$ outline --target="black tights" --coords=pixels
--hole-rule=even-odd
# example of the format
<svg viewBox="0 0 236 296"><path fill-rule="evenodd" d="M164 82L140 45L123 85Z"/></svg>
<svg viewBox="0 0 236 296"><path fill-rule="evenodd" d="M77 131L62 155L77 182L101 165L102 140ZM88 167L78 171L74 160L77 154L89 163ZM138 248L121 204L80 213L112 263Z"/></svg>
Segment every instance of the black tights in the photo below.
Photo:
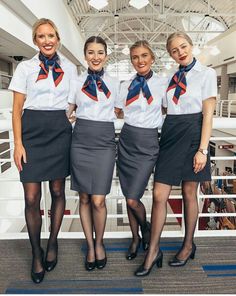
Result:
<svg viewBox="0 0 236 296"><path fill-rule="evenodd" d="M101 260L106 256L104 247L103 242L103 238L106 224L107 212L106 204L104 195L88 195L90 194L80 192L79 195L80 197L79 210L81 222L86 239L87 243L87 261L92 262L96 259ZM93 229L95 232L95 243L94 245L93 233Z"/></svg>
<svg viewBox="0 0 236 296"><path fill-rule="evenodd" d="M147 224L146 215L146 211L145 207L141 201L139 200L132 199L128 199L126 200L127 204L127 211L131 230L133 239L132 243L130 247L130 251L133 252L135 251L136 247L139 242L139 227L140 225L142 236L145 241L149 241L149 235L150 235L148 231L146 231Z"/></svg>
<svg viewBox="0 0 236 296"><path fill-rule="evenodd" d="M32 268L35 272L39 272L43 270L42 263L42 258L40 238L41 228L42 224L42 220L40 212L41 188L41 182L36 183L23 183L25 199L25 215L28 232L31 245L32 249L33 261ZM61 224L65 208L65 179L58 179L60 180L49 181L49 186L52 199L51 208L51 225L50 236L48 241L47 250L47 255L46 259L50 261L54 260L57 254L57 237Z"/></svg>
<svg viewBox="0 0 236 296"><path fill-rule="evenodd" d="M171 187L172 186L160 183L155 183L154 187L153 202L151 218L151 237L149 249L145 259L145 268L149 268L153 261L159 250L160 239L163 228L165 223L167 212L167 201L169 197L171 191ZM185 236L184 239L183 244L177 255L178 258L182 260L187 258L191 252L192 248L193 238L197 220L198 214L197 190L198 184L197 182L192 182L182 181L182 191L184 207Z"/></svg>

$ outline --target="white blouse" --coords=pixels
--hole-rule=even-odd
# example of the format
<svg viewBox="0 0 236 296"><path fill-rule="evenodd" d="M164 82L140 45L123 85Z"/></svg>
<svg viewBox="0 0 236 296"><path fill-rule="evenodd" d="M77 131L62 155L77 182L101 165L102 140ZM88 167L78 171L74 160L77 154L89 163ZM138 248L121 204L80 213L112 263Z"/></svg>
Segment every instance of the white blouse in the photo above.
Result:
<svg viewBox="0 0 236 296"><path fill-rule="evenodd" d="M42 79L36 82L39 72L41 68L39 65L40 61L37 53L32 59L22 62L17 66L10 84L9 89L26 95L24 104L23 109L42 110L66 110L68 107L68 99L71 98L71 99L75 97L75 85L74 81L76 80L78 76L76 66L59 53L60 65L64 73L63 77L60 83L56 86L55 86L52 74L52 70L50 68L48 76L46 79Z"/></svg>
<svg viewBox="0 0 236 296"><path fill-rule="evenodd" d="M114 122L116 117L114 110L116 100L117 100L119 88L119 81L114 78L110 76L105 72L102 79L111 93L108 99L103 92L98 90L96 85L96 87L98 102L92 99L83 92L82 93L82 88L87 77L88 73L86 71L78 77L77 81L76 90L76 96L69 99L69 103L76 104L77 106L76 113L76 117L78 118L97 121Z"/></svg>
<svg viewBox="0 0 236 296"><path fill-rule="evenodd" d="M147 80L147 83L153 98L152 104L148 104L147 99L143 96L142 91L140 91L139 98L126 106L126 100L128 93L128 89L131 83L135 76L128 80L121 83L119 97L119 101L116 107L123 109L124 115L124 121L128 124L132 126L144 128L154 128L161 127L163 122L162 110L161 107L163 104L163 99L164 99L167 87L167 78L161 77L154 73L153 72L153 76Z"/></svg>
<svg viewBox="0 0 236 296"><path fill-rule="evenodd" d="M167 114L179 115L180 114L187 114L198 113L202 111L202 102L206 99L217 96L217 78L215 70L211 68L207 67L203 65L197 60L196 63L190 71L186 73L187 90L184 94L179 97L178 104L175 104L172 99L176 88L170 90L166 93L166 97L164 101L164 107L167 107ZM177 68L176 71L172 73L169 77L168 81L168 85L175 72L179 70Z"/></svg>

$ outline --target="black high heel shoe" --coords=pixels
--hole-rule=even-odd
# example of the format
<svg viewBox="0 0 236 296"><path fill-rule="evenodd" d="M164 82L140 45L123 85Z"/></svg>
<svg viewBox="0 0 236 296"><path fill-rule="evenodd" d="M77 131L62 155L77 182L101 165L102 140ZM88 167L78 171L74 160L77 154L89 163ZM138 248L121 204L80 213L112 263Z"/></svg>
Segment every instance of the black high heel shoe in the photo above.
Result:
<svg viewBox="0 0 236 296"><path fill-rule="evenodd" d="M50 261L47 261L45 258L45 264L44 262L45 268L49 273L51 271L56 267L57 263L58 248L58 244L56 244L56 256L54 260Z"/></svg>
<svg viewBox="0 0 236 296"><path fill-rule="evenodd" d="M190 254L185 260L181 260L177 258L177 255L175 255L173 259L168 262L169 266L173 267L177 267L184 266L187 262L190 259L194 259L196 250L196 246L193 242L192 246L192 250Z"/></svg>
<svg viewBox="0 0 236 296"><path fill-rule="evenodd" d="M41 272L37 273L33 271L33 261L32 263L31 274L31 278L34 283L38 284L42 282L45 274L44 263L43 265L44 259L44 252L42 248L41 251L41 257L43 270Z"/></svg>
<svg viewBox="0 0 236 296"><path fill-rule="evenodd" d="M139 239L138 243L134 252L131 251L132 243L133 243L132 241L129 247L128 251L126 255L126 259L129 260L134 260L132 259L136 258L138 251L138 250L140 247L141 242L141 238L139 236Z"/></svg>
<svg viewBox="0 0 236 296"><path fill-rule="evenodd" d="M134 276L138 276L140 277L149 275L149 274L151 271L154 265L156 264L158 268L162 268L163 256L163 254L161 250L159 248L159 251L157 255L151 265L149 269L144 268L144 264L145 262L138 268L134 274L136 275Z"/></svg>
<svg viewBox="0 0 236 296"><path fill-rule="evenodd" d="M99 269L103 269L106 265L107 261L106 252L105 250L105 256L103 259L96 259L95 262L97 268ZM104 251L105 249L105 247L103 244Z"/></svg>
<svg viewBox="0 0 236 296"><path fill-rule="evenodd" d="M150 222L147 221L145 226L142 230L141 228L142 236L142 243L143 249L144 251L148 250L150 241L150 236L151 226Z"/></svg>
<svg viewBox="0 0 236 296"><path fill-rule="evenodd" d="M96 261L91 262L87 261L87 257L86 256L85 264L85 268L87 271L91 271L95 269L96 265Z"/></svg>

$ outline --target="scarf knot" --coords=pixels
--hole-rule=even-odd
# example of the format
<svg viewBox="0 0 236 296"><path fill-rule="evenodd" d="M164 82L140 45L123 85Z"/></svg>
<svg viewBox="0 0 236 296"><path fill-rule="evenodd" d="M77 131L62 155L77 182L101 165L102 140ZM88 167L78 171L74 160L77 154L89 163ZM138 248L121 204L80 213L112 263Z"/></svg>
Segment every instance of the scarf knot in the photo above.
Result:
<svg viewBox="0 0 236 296"><path fill-rule="evenodd" d="M186 73L192 69L196 62L196 60L194 57L193 60L189 65L185 66L179 66L179 70L174 74L171 80L167 89L167 92L172 89L175 89L174 95L172 99L176 105L177 105L179 101L179 97L185 93L187 88Z"/></svg>
<svg viewBox="0 0 236 296"><path fill-rule="evenodd" d="M139 98L140 92L142 90L143 95L146 99L148 104L152 104L151 103L153 100L153 98L147 83L147 80L151 78L153 74L153 72L151 69L147 74L143 76L137 73L135 78L132 81L128 89L129 91L126 100L126 106L127 106Z"/></svg>
<svg viewBox="0 0 236 296"><path fill-rule="evenodd" d="M53 78L55 86L57 86L61 81L63 77L64 73L59 63L59 57L56 52L51 59L49 59L40 52L39 55L40 65L40 69L36 82L39 80L48 78L49 68L51 65L52 69Z"/></svg>

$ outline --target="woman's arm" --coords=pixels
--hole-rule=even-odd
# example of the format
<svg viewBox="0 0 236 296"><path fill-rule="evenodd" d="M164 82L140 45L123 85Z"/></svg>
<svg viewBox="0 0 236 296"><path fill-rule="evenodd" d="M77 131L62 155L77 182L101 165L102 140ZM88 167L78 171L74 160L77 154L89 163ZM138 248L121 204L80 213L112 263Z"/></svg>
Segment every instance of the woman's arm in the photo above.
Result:
<svg viewBox="0 0 236 296"><path fill-rule="evenodd" d="M23 108L23 106L25 99L25 94L20 93L14 91L13 111L12 116L13 131L14 137L14 160L16 165L18 169L18 171L22 171L22 158L24 162L25 163L27 162L26 157L26 153L22 143L22 125L21 120Z"/></svg>
<svg viewBox="0 0 236 296"><path fill-rule="evenodd" d="M120 108L115 107L114 110L115 113L117 118L122 119L123 119L124 115L123 112L124 111Z"/></svg>
<svg viewBox="0 0 236 296"><path fill-rule="evenodd" d="M76 107L76 104L69 103L69 107L66 113L68 119L72 124L76 119L76 117L71 114L76 110L77 105Z"/></svg>
<svg viewBox="0 0 236 296"><path fill-rule="evenodd" d="M211 97L203 101L203 120L201 134L201 139L199 149L204 149L205 151L208 147L212 129L213 114L215 109L216 101L215 97ZM194 172L197 173L203 169L205 167L207 159L207 155L203 155L203 153L199 151L195 154L194 161Z"/></svg>

